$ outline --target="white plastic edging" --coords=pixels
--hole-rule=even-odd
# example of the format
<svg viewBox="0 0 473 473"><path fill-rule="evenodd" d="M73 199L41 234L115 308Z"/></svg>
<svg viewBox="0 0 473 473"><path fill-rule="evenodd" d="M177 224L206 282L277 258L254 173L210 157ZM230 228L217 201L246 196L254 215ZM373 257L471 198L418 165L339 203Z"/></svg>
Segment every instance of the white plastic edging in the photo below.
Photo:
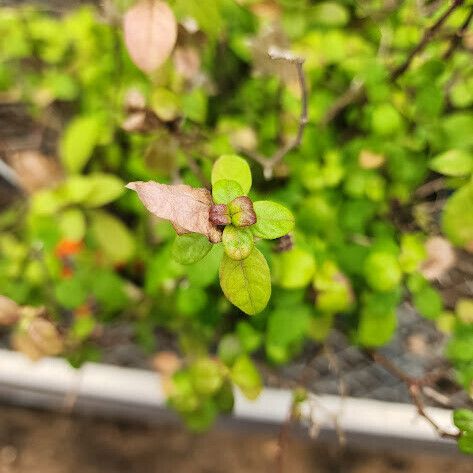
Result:
<svg viewBox="0 0 473 473"><path fill-rule="evenodd" d="M107 411L118 417L131 410L146 419L162 416L165 411L165 397L161 389L159 376L151 371L90 363L77 370L69 366L66 361L56 358L46 358L34 363L18 353L0 349L0 397L8 402L59 409L71 402L76 407L84 406L98 413ZM303 407L304 414L321 430L335 431L335 427L350 435L425 443L446 446L454 446L453 442L439 438L430 425L422 418L417 415L415 407L411 405L328 395L312 396ZM256 401L249 401L237 391L233 419L256 424L281 425L287 418L293 394L289 390L265 388ZM455 431L449 409L427 408L428 413L446 431Z"/></svg>

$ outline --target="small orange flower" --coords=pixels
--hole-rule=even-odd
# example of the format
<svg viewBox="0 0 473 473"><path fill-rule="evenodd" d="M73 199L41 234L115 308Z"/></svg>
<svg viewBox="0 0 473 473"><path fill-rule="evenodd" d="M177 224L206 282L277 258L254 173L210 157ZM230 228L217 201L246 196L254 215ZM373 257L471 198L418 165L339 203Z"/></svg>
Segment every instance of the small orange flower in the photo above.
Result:
<svg viewBox="0 0 473 473"><path fill-rule="evenodd" d="M82 241L62 240L57 246L55 252L57 256L61 258L77 254L83 249L83 245Z"/></svg>

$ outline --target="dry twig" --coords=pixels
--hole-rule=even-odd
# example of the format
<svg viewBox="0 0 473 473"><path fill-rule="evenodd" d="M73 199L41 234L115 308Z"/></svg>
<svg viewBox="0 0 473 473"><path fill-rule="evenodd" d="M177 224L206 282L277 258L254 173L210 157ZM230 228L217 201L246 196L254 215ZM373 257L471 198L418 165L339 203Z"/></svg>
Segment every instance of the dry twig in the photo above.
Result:
<svg viewBox="0 0 473 473"><path fill-rule="evenodd" d="M422 395L422 388L427 384L432 383L432 377L428 375L423 378L415 378L406 373L389 359L377 351L371 350L367 350L366 353L373 361L381 366L405 384L412 402L416 406L418 414L426 420L434 429L440 437L457 440L460 436L460 432L454 433L445 431L429 414L426 410Z"/></svg>
<svg viewBox="0 0 473 473"><path fill-rule="evenodd" d="M297 148L301 143L305 127L308 122L308 94L306 81L303 67L304 59L298 56L293 55L289 52L275 48L271 48L268 52L271 59L276 60L282 60L295 65L297 73L298 82L301 93L301 109L298 124L298 129L296 135L288 142L276 150L274 154L269 157L254 152L242 151L249 157L262 166L265 179L272 179L274 168L278 165L289 152Z"/></svg>
<svg viewBox="0 0 473 473"><path fill-rule="evenodd" d="M464 0L453 0L450 6L438 20L433 25L426 29L420 41L411 51L403 63L392 70L389 77L391 82L394 82L407 71L415 57L423 51L429 43L437 34L445 22L457 8L463 5ZM327 111L321 122L325 126L334 119L349 105L359 100L364 102L366 98L364 91L364 86L362 82L353 81L351 85ZM470 21L469 19L467 24L460 27L460 35L454 35L461 38L461 32L462 28L467 28ZM449 55L453 54L453 50L457 47L456 41L452 51Z"/></svg>
<svg viewBox="0 0 473 473"><path fill-rule="evenodd" d="M457 31L452 38L449 46L443 56L443 60L449 60L461 42L462 38L473 18L473 7L472 7L464 22Z"/></svg>

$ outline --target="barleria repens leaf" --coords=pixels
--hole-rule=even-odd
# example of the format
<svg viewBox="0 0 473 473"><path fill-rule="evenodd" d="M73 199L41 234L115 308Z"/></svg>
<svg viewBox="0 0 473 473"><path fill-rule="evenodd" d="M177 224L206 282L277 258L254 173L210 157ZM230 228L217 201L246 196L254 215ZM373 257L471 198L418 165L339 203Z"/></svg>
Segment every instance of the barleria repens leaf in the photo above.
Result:
<svg viewBox="0 0 473 473"><path fill-rule="evenodd" d="M461 436L458 441L458 446L460 450L464 453L469 454L473 454L473 431L465 431Z"/></svg>
<svg viewBox="0 0 473 473"><path fill-rule="evenodd" d="M242 355L237 358L231 370L231 380L239 387L242 392L248 399L253 400L257 398L263 387L263 383L259 373L251 359L246 355Z"/></svg>
<svg viewBox="0 0 473 473"><path fill-rule="evenodd" d="M453 414L453 421L456 427L462 431L467 431L473 433L473 410L467 409L456 409Z"/></svg>
<svg viewBox="0 0 473 473"><path fill-rule="evenodd" d="M231 180L226 179L222 179L214 183L212 187L212 195L213 199L216 204L227 204L236 198L240 196L244 195L242 188L238 182Z"/></svg>
<svg viewBox="0 0 473 473"><path fill-rule="evenodd" d="M140 0L126 12L123 22L125 42L129 53L136 66L145 72L150 73L157 69L160 65L164 63L171 53L176 41L177 35L177 24L172 10L165 2L158 0Z"/></svg>
<svg viewBox="0 0 473 473"><path fill-rule="evenodd" d="M186 265L195 263L205 257L212 248L212 243L204 235L197 233L186 233L188 234L178 235L173 243L172 252L173 258L180 263Z"/></svg>
<svg viewBox="0 0 473 473"><path fill-rule="evenodd" d="M462 149L452 149L434 157L429 163L429 167L433 170L443 175L457 177L466 176L472 173L473 169L473 155Z"/></svg>
<svg viewBox="0 0 473 473"><path fill-rule="evenodd" d="M240 196L231 201L228 205L229 212L231 217L232 224L238 227L247 227L252 225L256 223L256 215L254 210L252 201L246 196Z"/></svg>
<svg viewBox="0 0 473 473"><path fill-rule="evenodd" d="M254 246L254 239L250 229L246 228L239 228L232 225L227 225L224 230L222 237L222 241L225 252L229 257L235 260L241 260L247 258Z"/></svg>
<svg viewBox="0 0 473 473"><path fill-rule="evenodd" d="M293 230L295 222L294 217L290 211L285 207L277 203L269 201L257 201L252 205L256 214L256 222L252 227L252 231L256 237L267 239L273 239L281 237Z"/></svg>
<svg viewBox="0 0 473 473"><path fill-rule="evenodd" d="M124 263L131 259L135 251L135 241L127 226L119 219L107 212L96 210L90 213L91 224L90 225L90 230L98 246L108 259L115 263Z"/></svg>
<svg viewBox="0 0 473 473"><path fill-rule="evenodd" d="M273 261L274 280L277 284L286 289L295 289L307 286L312 279L316 268L315 259L311 253L298 247L297 247L274 256Z"/></svg>
<svg viewBox="0 0 473 473"><path fill-rule="evenodd" d="M126 187L136 191L140 199L149 211L158 217L171 221L178 234L182 234L190 232L200 233L207 236L210 241L218 243L221 239L221 232L209 219L210 208L214 204L209 190L202 188L196 188L186 185L169 185L152 182L143 182L139 181L130 183Z"/></svg>
<svg viewBox="0 0 473 473"><path fill-rule="evenodd" d="M265 258L255 246L248 257L242 260L234 260L224 253L220 268L220 284L225 295L230 302L249 315L253 315L262 311L266 306L269 300L271 293L271 281L269 268Z"/></svg>
<svg viewBox="0 0 473 473"><path fill-rule="evenodd" d="M95 146L99 143L103 126L103 117L96 114L94 115L78 116L69 123L62 137L60 145L60 154L65 168L71 173L79 173L84 167L92 156Z"/></svg>
<svg viewBox="0 0 473 473"><path fill-rule="evenodd" d="M442 218L442 227L443 231L452 243L459 246L467 247L472 244L473 240L473 183L470 182L457 190L448 200L444 208Z"/></svg>
<svg viewBox="0 0 473 473"><path fill-rule="evenodd" d="M236 155L223 155L215 162L212 170L211 181L213 187L219 180L229 180L237 182L245 195L249 192L252 184L252 178L250 169L248 163L242 158Z"/></svg>
<svg viewBox="0 0 473 473"><path fill-rule="evenodd" d="M223 204L218 204L210 206L209 218L210 222L214 225L221 226L229 225L231 222L231 217L227 205Z"/></svg>

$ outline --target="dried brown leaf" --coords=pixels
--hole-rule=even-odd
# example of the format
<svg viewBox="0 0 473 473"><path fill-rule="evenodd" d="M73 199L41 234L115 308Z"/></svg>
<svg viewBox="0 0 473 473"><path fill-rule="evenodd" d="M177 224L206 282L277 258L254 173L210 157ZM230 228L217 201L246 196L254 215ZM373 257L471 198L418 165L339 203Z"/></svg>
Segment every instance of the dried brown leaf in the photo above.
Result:
<svg viewBox="0 0 473 473"><path fill-rule="evenodd" d="M20 308L17 303L10 299L4 296L0 296L0 325L6 325L6 326L14 324L18 320L20 313Z"/></svg>
<svg viewBox="0 0 473 473"><path fill-rule="evenodd" d="M385 161L385 157L381 154L373 152L369 150L361 150L359 157L359 164L361 168L368 169L375 169L381 167Z"/></svg>
<svg viewBox="0 0 473 473"><path fill-rule="evenodd" d="M190 80L194 78L200 72L201 60L199 53L197 49L191 46L183 47L182 46L176 48L173 56L173 60L176 71L186 79Z"/></svg>
<svg viewBox="0 0 473 473"><path fill-rule="evenodd" d="M156 216L170 221L176 229L179 234L190 232L200 233L206 235L210 241L215 243L221 241L221 231L214 225L210 222L209 217L210 208L213 204L212 196L208 190L204 188L193 188L187 185L167 185L150 181L148 182L133 182L128 184L127 188L136 191L140 199L148 210Z"/></svg>
<svg viewBox="0 0 473 473"><path fill-rule="evenodd" d="M7 156L7 162L13 168L17 175L21 185L24 190L30 194L42 189L52 187L60 182L63 178L63 172L56 158L45 155L35 150L22 150Z"/></svg>
<svg viewBox="0 0 473 473"><path fill-rule="evenodd" d="M449 241L439 236L435 236L428 239L426 243L427 259L422 265L421 272L427 279L432 280L440 278L445 273L455 264L456 256L453 248Z"/></svg>
<svg viewBox="0 0 473 473"><path fill-rule="evenodd" d="M178 357L176 353L169 351L161 351L155 355L152 359L152 365L155 370L160 373L166 375L171 375L182 367L182 360Z"/></svg>
<svg viewBox="0 0 473 473"><path fill-rule="evenodd" d="M124 28L125 42L129 53L134 63L144 72L151 73L164 63L171 53L176 41L177 35L177 24L173 13L169 6L164 2L157 0L141 0L126 12L124 19Z"/></svg>
<svg viewBox="0 0 473 473"><path fill-rule="evenodd" d="M32 319L26 326L21 328L12 334L11 341L12 347L17 351L22 353L32 360L35 361L45 356L57 355L61 353L64 348L63 339L56 327L49 321L42 318L38 317ZM32 308L33 313L36 309Z"/></svg>

